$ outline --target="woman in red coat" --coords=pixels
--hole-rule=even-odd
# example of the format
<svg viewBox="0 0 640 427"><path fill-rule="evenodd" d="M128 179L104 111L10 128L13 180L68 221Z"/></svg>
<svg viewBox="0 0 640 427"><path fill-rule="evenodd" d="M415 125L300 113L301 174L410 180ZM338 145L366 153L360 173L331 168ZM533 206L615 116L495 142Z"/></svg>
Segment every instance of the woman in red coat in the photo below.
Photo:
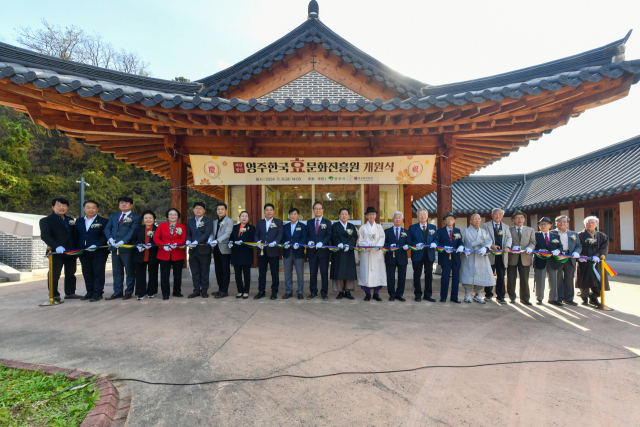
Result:
<svg viewBox="0 0 640 427"><path fill-rule="evenodd" d="M174 285L173 292L173 296L178 297L183 297L181 290L182 268L186 257L186 248L176 248L185 245L187 228L182 224L178 223L180 216L180 212L174 208L170 208L166 214L168 222L160 224L157 228L153 238L156 245L160 246L157 255L157 259L160 260L161 278L161 288L163 296L163 300L168 300L170 291L169 278L171 268L173 267Z"/></svg>

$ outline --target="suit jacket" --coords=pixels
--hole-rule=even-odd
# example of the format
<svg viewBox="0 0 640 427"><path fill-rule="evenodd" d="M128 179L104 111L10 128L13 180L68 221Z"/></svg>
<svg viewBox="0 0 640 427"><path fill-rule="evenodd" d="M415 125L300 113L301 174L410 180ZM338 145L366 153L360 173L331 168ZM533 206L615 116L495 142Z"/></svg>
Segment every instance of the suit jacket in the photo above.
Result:
<svg viewBox="0 0 640 427"><path fill-rule="evenodd" d="M177 223L173 234L170 233L170 222L164 222L158 226L153 237L154 243L160 246L168 244L175 244L182 247L186 242L186 228L182 223ZM167 251L162 248L159 248L157 254L157 259L165 261L172 260L174 261L186 259L186 253L185 249L172 249L171 251Z"/></svg>
<svg viewBox="0 0 640 427"><path fill-rule="evenodd" d="M562 247L562 250L566 255L567 251L569 255L573 254L574 252L581 253L582 249L581 241L577 232L573 231L567 230L568 238L568 248ZM575 268L578 259L571 258L566 262L570 262Z"/></svg>
<svg viewBox="0 0 640 427"><path fill-rule="evenodd" d="M132 212L129 214L120 227L118 225L122 212L114 214L110 217L104 232L108 242L111 237L117 243L121 241L125 244L130 244L134 233L141 223L141 217ZM120 248L120 251L132 251L137 249ZM114 251L117 249L110 246L109 251Z"/></svg>
<svg viewBox="0 0 640 427"><path fill-rule="evenodd" d="M512 246L512 236L510 231L509 226L500 221L500 230L503 234L501 235L496 231L493 225L493 221L489 221L481 226L490 236L492 241L492 245L496 245L500 247L500 249L509 248L509 250ZM489 254L489 258L491 265L495 265L495 255L490 252ZM502 255L503 262L505 269L508 265L508 256Z"/></svg>
<svg viewBox="0 0 640 427"><path fill-rule="evenodd" d="M68 250L75 248L75 221L70 217L65 215L65 219L68 223L68 230L65 226L60 217L57 214L53 213L48 216L43 218L39 221L41 238L48 246L54 250L58 247L61 246Z"/></svg>
<svg viewBox="0 0 640 427"><path fill-rule="evenodd" d="M108 220L97 215L87 232L84 217L76 219L75 234L76 249L85 249L93 245L98 247L107 245L107 239L104 233ZM81 256L93 258L96 257L104 257L108 256L108 252L107 247L90 252L86 251Z"/></svg>
<svg viewBox="0 0 640 427"><path fill-rule="evenodd" d="M427 223L427 241L424 241L424 238L420 223L418 223L411 225L408 230L410 246L415 246L419 243L425 244L425 249L422 251L412 251L411 256L412 261L425 261L427 256L430 262L435 262L435 249L428 247L433 243L439 244L438 239L437 228L433 225Z"/></svg>
<svg viewBox="0 0 640 427"><path fill-rule="evenodd" d="M401 248L405 245L410 245L408 231L400 226L400 236L397 240L394 232L394 228L393 226L385 230L385 239L384 246L388 247L394 244L402 249L393 252L389 251L385 252L385 264L402 265L408 265L408 260L407 251Z"/></svg>
<svg viewBox="0 0 640 427"><path fill-rule="evenodd" d="M213 221L212 226L213 227L210 236L210 240L217 240L220 253L226 255L231 254L231 250L228 246L232 231L234 225L232 220L226 216L222 220L218 219ZM218 231L218 222L220 222L220 227Z"/></svg>
<svg viewBox="0 0 640 427"><path fill-rule="evenodd" d="M314 218L307 221L307 244L310 240L316 244L320 242L325 246L330 245L332 234L332 222L322 217L318 230L318 233L315 232L315 218ZM308 258L312 258L316 257L323 258L327 258L331 255L329 249L323 248L318 249L311 249L307 250L307 254Z"/></svg>
<svg viewBox="0 0 640 427"><path fill-rule="evenodd" d="M544 237L544 233L540 231L535 233L536 244L535 251L546 250L549 252L558 249L562 252L562 248L559 235L550 230L549 235L549 244L547 245ZM557 270L559 266L558 261L554 257L546 258L540 258L534 255L534 268L539 269L545 269L549 261L552 270Z"/></svg>
<svg viewBox="0 0 640 427"><path fill-rule="evenodd" d="M353 224L347 222L347 228L345 229L340 221L336 221L332 226L332 245L337 246L341 243L350 247L349 252L339 251L333 252L331 258L330 279L335 280L357 280L357 272L354 248L357 244L358 236L358 231Z"/></svg>
<svg viewBox="0 0 640 427"><path fill-rule="evenodd" d="M257 242L267 243L271 243L275 241L276 244L280 244L283 242L284 232L283 221L276 218L272 218L271 226L267 232L266 227L266 220L264 219L260 220L257 225L256 228L255 238ZM263 256L276 257L280 257L280 248L274 247L265 247ZM260 256L261 251L258 249L258 256Z"/></svg>
<svg viewBox="0 0 640 427"><path fill-rule="evenodd" d="M152 235L148 242L152 244L152 246L150 249L146 249L142 252L138 251L138 248L135 249L132 257L134 262L144 262L145 251L150 251L149 252L149 257L148 262L151 264L157 264L158 262L157 256L159 248L155 243ZM146 240L146 225L142 225L135 230L131 243L135 245L140 244L145 244ZM154 235L158 227L154 224L152 228Z"/></svg>
<svg viewBox="0 0 640 427"><path fill-rule="evenodd" d="M451 242L448 230L446 226L437 230L437 236L440 247L448 246L453 247L454 251L453 253L449 254L443 251L438 255L438 264L442 266L460 266L460 254L455 252L456 249L463 244L461 237L461 233L459 229L455 227L452 230L453 238L453 242Z"/></svg>
<svg viewBox="0 0 640 427"><path fill-rule="evenodd" d="M254 248L246 245L234 245L231 249L231 256L230 261L231 265L252 265L254 258ZM256 227L248 223L245 225L245 232L239 234L241 224L234 225L231 233L230 240L234 242L238 241L247 242L254 242L255 237Z"/></svg>
<svg viewBox="0 0 640 427"><path fill-rule="evenodd" d="M522 238L518 238L517 228L513 226L509 228L512 239L512 248L518 247L522 250L528 248L535 249L536 244L535 231L533 228L523 225L521 235L522 233ZM508 257L508 265L515 266L518 264L518 258L520 258L523 266L531 266L531 255L526 253L517 254L515 253L510 253Z"/></svg>
<svg viewBox="0 0 640 427"><path fill-rule="evenodd" d="M193 242L196 241L200 244L205 244L213 231L213 221L209 218L203 216L200 222L200 226L196 228L196 219L194 218L188 220L187 225L187 241ZM209 244L204 246L196 246L195 248L189 249L189 254L192 255L195 253L203 255L211 255L212 251L212 247Z"/></svg>
<svg viewBox="0 0 640 427"><path fill-rule="evenodd" d="M304 258L305 248L300 246L298 249L293 249L293 245L296 243L303 245L307 243L307 226L299 221L298 221L295 227L293 235L292 236L291 229L291 224L289 223L283 225L284 231L284 243L289 242L291 246L289 249L284 248L284 258L287 258L292 251L293 253L293 258L299 259L300 258Z"/></svg>

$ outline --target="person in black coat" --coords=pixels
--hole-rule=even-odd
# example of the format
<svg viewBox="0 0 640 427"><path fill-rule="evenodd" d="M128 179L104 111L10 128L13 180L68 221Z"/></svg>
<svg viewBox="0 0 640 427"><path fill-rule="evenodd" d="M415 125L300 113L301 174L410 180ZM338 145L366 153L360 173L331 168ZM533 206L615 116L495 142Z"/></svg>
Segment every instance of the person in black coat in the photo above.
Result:
<svg viewBox="0 0 640 427"><path fill-rule="evenodd" d="M334 291L339 292L336 299L341 299L345 297L351 300L356 299L351 295L350 291L354 289L357 273L354 249L357 243L358 235L356 227L348 221L350 213L346 207L339 210L339 220L332 225L332 245L342 249L339 251L333 252L331 258L331 270L330 277L332 281Z"/></svg>
<svg viewBox="0 0 640 427"><path fill-rule="evenodd" d="M538 256L534 256L534 284L536 295L538 305L542 305L544 295L545 283L548 274L549 288L549 296L548 303L557 306L564 306L558 301L557 282L557 272L559 264L554 255L561 254L562 248L559 234L550 230L552 225L551 220L547 217L543 217L538 222L540 231L535 233L536 242L535 251L551 252L554 256L548 258L542 258Z"/></svg>
<svg viewBox="0 0 640 427"><path fill-rule="evenodd" d="M52 214L44 218L39 221L41 239L53 250L52 257L53 270L48 273L53 275L53 292L55 300L60 301L60 294L58 291L58 283L63 267L65 272L64 286L65 292L65 299L81 299L81 297L75 294L76 288L76 278L75 278L77 258L74 256L63 255L65 251L75 248L74 238L75 236L75 220L67 215L69 202L63 198L56 198L51 201Z"/></svg>
<svg viewBox="0 0 640 427"><path fill-rule="evenodd" d="M323 300L327 300L328 289L330 250L322 247L330 244L332 235L332 223L323 217L324 208L322 202L316 202L313 206L314 219L307 222L307 231L308 245L315 245L315 248L312 247L307 249L307 256L309 260L310 282L310 294L306 299L313 299L317 297L318 288L317 283L318 270L320 270L321 282L321 295Z"/></svg>
<svg viewBox="0 0 640 427"><path fill-rule="evenodd" d="M209 281L210 269L212 257L212 247L206 243L213 230L213 221L205 216L206 208L204 203L200 202L195 202L193 208L194 218L188 220L187 225L187 239L186 244L189 248L189 262L194 290L187 298L201 297L208 298Z"/></svg>
<svg viewBox="0 0 640 427"><path fill-rule="evenodd" d="M267 203L264 207L264 216L266 217L258 222L255 235L256 243L262 243L258 250L259 272L259 292L253 299L259 299L265 296L267 267L269 267L272 279L272 293L270 299L273 300L277 299L277 294L279 286L279 258L282 250L274 245L282 244L284 233L283 221L273 217L275 210L273 204Z"/></svg>
<svg viewBox="0 0 640 427"><path fill-rule="evenodd" d="M131 244L136 245L136 249L132 256L136 276L135 289L137 300L141 300L146 296L153 299L158 290L158 274L159 262L157 258L158 247L154 242L153 237L157 228L155 224L156 215L153 211L147 210L142 215L142 224L136 228L131 240ZM147 283L147 270L149 278Z"/></svg>
<svg viewBox="0 0 640 427"><path fill-rule="evenodd" d="M385 259L387 278L387 284L389 295L389 301L398 300L404 302L403 294L405 286L406 272L408 261L407 251L409 248L408 232L402 226L404 218L402 212L398 211L393 214L393 220L394 226L385 230L385 238L384 247L399 247L400 249L392 252L390 251L385 252ZM396 268L398 273L398 288L395 287L395 282Z"/></svg>
<svg viewBox="0 0 640 427"><path fill-rule="evenodd" d="M440 300L444 299L448 296L449 284L451 279L451 300L458 300L458 295L460 271L461 262L460 257L460 253L455 252L456 248L463 244L461 238L461 233L459 229L455 227L455 222L457 218L451 211L444 215L443 220L445 226L437 230L437 238L440 247L446 247L446 250L438 254L438 263L441 267L441 279Z"/></svg>
<svg viewBox="0 0 640 427"><path fill-rule="evenodd" d="M247 211L242 211L239 216L239 224L234 225L229 242L231 249L231 264L234 266L235 278L238 290L237 298L247 299L249 295L251 275L251 266L254 260L254 248L243 244L245 242L253 242L255 237L256 228L249 223L249 215Z"/></svg>
<svg viewBox="0 0 640 427"><path fill-rule="evenodd" d="M105 269L109 253L107 248L100 248L107 245L107 239L104 234L104 230L109 220L98 215L99 206L97 202L90 200L84 202L83 208L85 213L85 217L76 219L75 232L76 249L85 250L79 257L82 267L82 272L85 283L86 293L82 300L90 300L90 302L95 302L101 300L103 296L105 280Z"/></svg>

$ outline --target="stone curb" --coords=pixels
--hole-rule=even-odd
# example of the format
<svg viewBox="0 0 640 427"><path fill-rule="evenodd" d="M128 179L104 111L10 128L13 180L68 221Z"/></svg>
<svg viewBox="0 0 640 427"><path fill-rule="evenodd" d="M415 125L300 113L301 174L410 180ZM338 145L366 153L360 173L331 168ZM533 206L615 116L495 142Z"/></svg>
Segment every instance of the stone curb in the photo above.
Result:
<svg viewBox="0 0 640 427"><path fill-rule="evenodd" d="M94 390L100 389L99 394L100 398L95 407L85 418L80 427L121 427L125 425L129 411L131 402L131 394L127 391L120 394L115 386L104 377L98 376L94 384ZM8 368L35 371L37 370L50 375L56 373L66 373L65 378L72 380L76 380L81 377L90 378L95 375L89 372L70 369L65 369L46 365L42 365L13 361L4 359L0 359L0 365L4 366Z"/></svg>

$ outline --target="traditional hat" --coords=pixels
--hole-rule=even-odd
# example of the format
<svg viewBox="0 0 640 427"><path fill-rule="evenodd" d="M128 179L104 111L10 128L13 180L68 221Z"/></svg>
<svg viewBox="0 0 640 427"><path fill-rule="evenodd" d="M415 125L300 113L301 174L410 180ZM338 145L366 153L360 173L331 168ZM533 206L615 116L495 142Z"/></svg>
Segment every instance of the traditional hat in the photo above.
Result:
<svg viewBox="0 0 640 427"><path fill-rule="evenodd" d="M368 207L365 213L365 215L369 214L370 213L376 213L376 214L378 213L375 209L374 207Z"/></svg>
<svg viewBox="0 0 640 427"><path fill-rule="evenodd" d="M551 220L547 217L542 217L541 219L536 222L539 224L543 222L549 222L547 223L552 224Z"/></svg>
<svg viewBox="0 0 640 427"><path fill-rule="evenodd" d="M449 217L454 217L452 218L457 219L457 216L452 213L453 212L450 212L446 213L443 217L443 221L444 221Z"/></svg>
<svg viewBox="0 0 640 427"><path fill-rule="evenodd" d="M517 210L519 211L515 211L512 215L511 217L513 221L514 217L515 219L515 216L519 215L523 215L526 220L527 216L524 212Z"/></svg>

